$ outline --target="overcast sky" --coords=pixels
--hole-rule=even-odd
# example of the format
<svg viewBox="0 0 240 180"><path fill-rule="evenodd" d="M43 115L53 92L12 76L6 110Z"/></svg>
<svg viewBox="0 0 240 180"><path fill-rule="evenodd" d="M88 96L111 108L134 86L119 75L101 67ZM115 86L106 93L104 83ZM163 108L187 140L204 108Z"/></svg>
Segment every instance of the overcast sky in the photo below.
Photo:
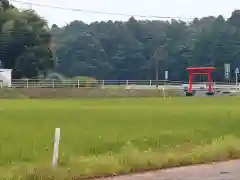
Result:
<svg viewBox="0 0 240 180"><path fill-rule="evenodd" d="M118 13L134 14L149 15L161 16L188 17L200 17L212 15L215 16L222 14L226 18L230 16L232 11L236 9L240 9L240 0L20 0L26 2L30 2L54 6L60 6L62 7L79 9L97 11L102 11ZM51 25L54 23L61 26L74 20L81 20L87 23L95 21L108 20L126 20L130 17L122 16L117 16L76 12L35 6L35 5L30 6L12 2L16 6L22 8L31 8L36 10L40 16L44 17L49 23ZM143 18L135 17L137 19L147 19Z"/></svg>

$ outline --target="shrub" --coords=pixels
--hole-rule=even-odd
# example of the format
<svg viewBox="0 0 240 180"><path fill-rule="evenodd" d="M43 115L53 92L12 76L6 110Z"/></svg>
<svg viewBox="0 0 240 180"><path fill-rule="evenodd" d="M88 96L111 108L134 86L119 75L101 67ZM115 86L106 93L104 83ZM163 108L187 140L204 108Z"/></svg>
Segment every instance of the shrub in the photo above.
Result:
<svg viewBox="0 0 240 180"><path fill-rule="evenodd" d="M77 82L76 87L80 86L78 87L99 87L99 83L95 78L91 77L81 76L76 76L78 77L74 77L74 80L78 81L76 82L76 84ZM79 80L79 85L78 83Z"/></svg>

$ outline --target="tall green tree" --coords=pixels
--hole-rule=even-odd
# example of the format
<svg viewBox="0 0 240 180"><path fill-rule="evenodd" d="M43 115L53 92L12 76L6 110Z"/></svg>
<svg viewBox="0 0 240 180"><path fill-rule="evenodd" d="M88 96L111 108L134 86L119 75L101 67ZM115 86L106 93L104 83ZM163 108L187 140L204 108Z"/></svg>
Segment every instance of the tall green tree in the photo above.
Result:
<svg viewBox="0 0 240 180"><path fill-rule="evenodd" d="M117 79L121 80L130 79L140 80L149 79L164 79L164 71L169 70L169 79L179 81L186 81L188 78L186 68L190 66L214 66L218 69L214 73L214 78L220 81L224 81L224 63L231 63L233 68L240 67L240 28L239 24L240 20L239 10L235 10L227 20L221 16L215 17L211 16L200 19L196 18L190 22L186 22L177 20L165 21L156 20L150 21L149 20L139 21L132 17L126 22L115 21L101 22L95 22L90 24L86 24L81 21L74 21L66 26L61 28L54 25L52 28L52 33L55 40L54 44L56 48L57 63L56 70L68 76L75 76L79 75L88 76L92 76L98 79ZM165 50L160 50L162 46ZM158 72L158 77L155 76Z"/></svg>
<svg viewBox="0 0 240 180"><path fill-rule="evenodd" d="M1 0L0 23L0 59L5 68L13 69L13 78L17 78L28 77L28 78L37 77L41 74L46 75L48 69L53 68L54 64L54 60L51 46L52 44L51 32L47 25L47 22L37 15L34 11L30 10L20 11L16 8L9 4L8 0Z"/></svg>

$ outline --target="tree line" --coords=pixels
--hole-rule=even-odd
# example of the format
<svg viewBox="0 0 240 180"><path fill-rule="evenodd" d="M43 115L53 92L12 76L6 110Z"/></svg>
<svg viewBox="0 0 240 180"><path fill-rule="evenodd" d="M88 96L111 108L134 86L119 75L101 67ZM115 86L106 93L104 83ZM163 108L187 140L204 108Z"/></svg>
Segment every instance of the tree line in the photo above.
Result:
<svg viewBox="0 0 240 180"><path fill-rule="evenodd" d="M200 19L196 18L189 22L172 19L171 21L151 20L143 20L139 21L132 17L126 22L118 21L96 22L89 24L79 21L74 21L63 27L58 27L56 24L49 28L47 21L42 18L32 10L21 11L10 4L8 0L0 0L0 58L2 66L13 69L13 78L33 78L44 77L50 72L57 72L67 77L86 76L93 77L97 79L120 80L136 80L163 79L165 70L169 70L169 80L188 80L188 73L185 67L196 66L215 66L216 70L213 74L215 80L220 81L224 81L224 63L230 63L232 68L240 67L240 10L235 10L227 20L221 14L217 17L209 16Z"/></svg>

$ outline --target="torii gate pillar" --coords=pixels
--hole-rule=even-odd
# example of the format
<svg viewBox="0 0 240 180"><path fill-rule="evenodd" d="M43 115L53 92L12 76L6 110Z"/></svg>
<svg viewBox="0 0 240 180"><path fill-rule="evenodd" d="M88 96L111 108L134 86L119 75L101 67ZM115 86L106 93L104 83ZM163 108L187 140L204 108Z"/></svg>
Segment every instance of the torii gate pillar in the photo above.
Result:
<svg viewBox="0 0 240 180"><path fill-rule="evenodd" d="M193 79L194 75L207 75L208 77L208 93L213 94L212 80L211 77L211 71L215 70L215 68L213 67L194 67L190 68L187 68L187 69L189 72L189 81L188 94L192 94L192 89Z"/></svg>

